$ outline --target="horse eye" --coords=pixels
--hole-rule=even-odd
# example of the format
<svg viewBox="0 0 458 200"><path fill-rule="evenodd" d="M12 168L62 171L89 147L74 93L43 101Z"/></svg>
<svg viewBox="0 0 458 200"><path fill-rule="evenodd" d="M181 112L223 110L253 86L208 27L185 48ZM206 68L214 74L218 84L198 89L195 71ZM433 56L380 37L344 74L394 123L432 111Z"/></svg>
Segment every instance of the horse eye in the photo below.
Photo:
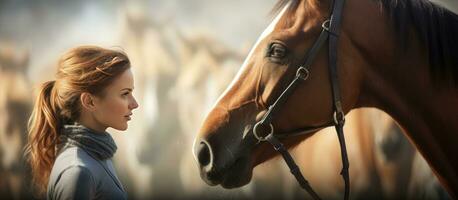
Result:
<svg viewBox="0 0 458 200"><path fill-rule="evenodd" d="M268 53L268 57L275 59L281 59L285 57L286 55L286 48L283 44L277 43L273 43L272 45L271 43Z"/></svg>

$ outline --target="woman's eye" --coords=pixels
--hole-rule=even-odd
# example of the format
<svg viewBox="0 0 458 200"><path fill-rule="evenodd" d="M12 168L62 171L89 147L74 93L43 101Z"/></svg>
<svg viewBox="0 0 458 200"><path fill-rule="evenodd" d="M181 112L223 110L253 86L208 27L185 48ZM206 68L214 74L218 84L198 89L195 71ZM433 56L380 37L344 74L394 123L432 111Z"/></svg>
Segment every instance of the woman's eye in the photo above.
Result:
<svg viewBox="0 0 458 200"><path fill-rule="evenodd" d="M130 93L123 93L122 96L126 96Z"/></svg>
<svg viewBox="0 0 458 200"><path fill-rule="evenodd" d="M281 59L285 57L286 55L286 48L283 44L277 43L272 43L269 50L269 54L268 56L275 59Z"/></svg>

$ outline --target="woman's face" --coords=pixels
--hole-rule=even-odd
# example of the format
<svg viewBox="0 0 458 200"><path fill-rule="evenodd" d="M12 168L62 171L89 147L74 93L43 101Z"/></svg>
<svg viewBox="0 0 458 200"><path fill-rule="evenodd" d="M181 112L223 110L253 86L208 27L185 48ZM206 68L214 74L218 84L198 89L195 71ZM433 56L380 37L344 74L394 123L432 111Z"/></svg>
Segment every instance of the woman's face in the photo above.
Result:
<svg viewBox="0 0 458 200"><path fill-rule="evenodd" d="M111 127L118 130L126 130L128 126L127 123L131 118L132 110L138 107L138 105L135 99L132 94L134 87L134 81L132 71L129 69L127 69L110 84L104 91L105 92L103 97L94 97L94 104L96 108L95 112L93 112L95 119L101 126L106 127Z"/></svg>

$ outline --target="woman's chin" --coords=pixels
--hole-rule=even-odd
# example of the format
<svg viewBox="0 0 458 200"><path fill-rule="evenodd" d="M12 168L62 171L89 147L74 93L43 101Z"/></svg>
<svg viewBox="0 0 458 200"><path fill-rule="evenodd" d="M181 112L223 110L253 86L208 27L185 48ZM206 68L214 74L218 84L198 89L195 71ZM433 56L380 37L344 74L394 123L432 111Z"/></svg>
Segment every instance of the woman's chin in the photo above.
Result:
<svg viewBox="0 0 458 200"><path fill-rule="evenodd" d="M128 127L127 122L125 125L117 126L112 126L111 128L115 129L119 131L126 131Z"/></svg>

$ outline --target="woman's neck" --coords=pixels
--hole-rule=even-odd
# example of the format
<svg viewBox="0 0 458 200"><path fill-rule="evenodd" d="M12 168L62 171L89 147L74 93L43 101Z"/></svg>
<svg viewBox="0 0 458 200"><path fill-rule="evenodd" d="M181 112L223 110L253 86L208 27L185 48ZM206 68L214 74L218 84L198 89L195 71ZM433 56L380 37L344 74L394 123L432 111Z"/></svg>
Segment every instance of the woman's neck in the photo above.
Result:
<svg viewBox="0 0 458 200"><path fill-rule="evenodd" d="M88 128L101 133L105 132L108 127L104 125L100 122L92 115L90 113L82 112L81 113L80 118L76 121L80 124Z"/></svg>

